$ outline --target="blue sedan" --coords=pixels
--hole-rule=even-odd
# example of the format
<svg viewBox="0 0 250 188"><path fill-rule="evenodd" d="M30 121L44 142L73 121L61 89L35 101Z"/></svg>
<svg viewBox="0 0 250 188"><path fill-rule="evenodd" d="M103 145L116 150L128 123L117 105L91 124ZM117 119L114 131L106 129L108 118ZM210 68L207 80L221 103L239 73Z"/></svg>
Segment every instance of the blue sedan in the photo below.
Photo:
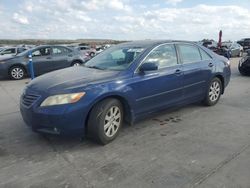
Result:
<svg viewBox="0 0 250 188"><path fill-rule="evenodd" d="M216 54L209 50L195 43L183 41L149 41L142 41L130 42L117 45L106 50L89 61L85 65L64 69L46 74L37 78L30 82L24 90L20 100L20 107L22 116L27 125L35 132L63 135L73 134L86 135L101 144L106 144L115 139L125 121L131 123L153 112L159 111L177 105L184 105L200 101L209 106L215 105L219 100L230 80L231 73L229 60Z"/></svg>

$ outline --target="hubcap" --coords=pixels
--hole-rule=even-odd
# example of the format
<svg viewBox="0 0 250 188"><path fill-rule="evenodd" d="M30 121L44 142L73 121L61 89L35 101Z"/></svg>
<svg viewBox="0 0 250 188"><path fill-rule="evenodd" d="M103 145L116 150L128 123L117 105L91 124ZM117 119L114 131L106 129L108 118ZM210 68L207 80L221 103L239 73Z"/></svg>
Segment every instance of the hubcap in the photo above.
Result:
<svg viewBox="0 0 250 188"><path fill-rule="evenodd" d="M81 64L77 63L74 63L73 66L79 66Z"/></svg>
<svg viewBox="0 0 250 188"><path fill-rule="evenodd" d="M209 92L209 98L212 102L216 102L214 101L218 100L219 97L221 92L220 84L216 81L215 81L211 84Z"/></svg>
<svg viewBox="0 0 250 188"><path fill-rule="evenodd" d="M114 106L110 108L105 117L104 124L104 132L107 137L113 137L117 132L120 126L121 122L121 113L120 109L116 106Z"/></svg>
<svg viewBox="0 0 250 188"><path fill-rule="evenodd" d="M11 75L12 77L16 79L19 79L23 77L24 73L24 71L20 68L14 68L13 70L12 68Z"/></svg>

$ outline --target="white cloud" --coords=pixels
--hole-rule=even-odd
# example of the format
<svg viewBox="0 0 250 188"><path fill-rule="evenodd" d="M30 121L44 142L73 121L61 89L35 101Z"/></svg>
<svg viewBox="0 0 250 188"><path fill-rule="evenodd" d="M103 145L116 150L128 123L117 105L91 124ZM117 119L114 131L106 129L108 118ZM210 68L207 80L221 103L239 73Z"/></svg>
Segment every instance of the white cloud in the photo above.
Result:
<svg viewBox="0 0 250 188"><path fill-rule="evenodd" d="M91 11L96 10L98 10L108 8L115 10L131 11L131 7L130 6L125 4L123 1L119 0L85 0L87 1L82 1L81 4L84 8Z"/></svg>
<svg viewBox="0 0 250 188"><path fill-rule="evenodd" d="M29 24L29 22L28 18L18 13L14 13L13 16L13 20L18 23L21 24L25 24L25 25Z"/></svg>
<svg viewBox="0 0 250 188"><path fill-rule="evenodd" d="M166 0L167 4L176 5L184 0L167 0L167 2Z"/></svg>
<svg viewBox="0 0 250 188"><path fill-rule="evenodd" d="M12 12L4 7L4 11L0 15L1 22L0 23L0 38L64 38L68 39L73 38L106 38L126 40L141 39L173 39L200 40L204 38L213 38L217 41L219 29L223 29L223 40L236 40L244 37L248 37L250 29L250 10L242 6L222 6L198 5L187 8L178 8L178 6L167 8L166 2L160 5L151 6L147 4L133 5L131 0L73 0L69 1L63 0L56 0L52 1L48 0L24 0L24 4L17 5L18 8ZM25 27L28 23L30 27Z"/></svg>
<svg viewBox="0 0 250 188"><path fill-rule="evenodd" d="M250 10L237 6L217 6L200 5L190 8L166 8L149 11L144 12L143 14L131 16L121 16L115 17L115 20L118 21L124 25L124 28L128 28L129 26L133 25L133 29L129 33L133 32L133 39L140 38L172 38L176 39L197 40L205 38L212 38L217 39L219 30L222 29L224 39L231 39L236 40L244 36L249 35L250 27Z"/></svg>

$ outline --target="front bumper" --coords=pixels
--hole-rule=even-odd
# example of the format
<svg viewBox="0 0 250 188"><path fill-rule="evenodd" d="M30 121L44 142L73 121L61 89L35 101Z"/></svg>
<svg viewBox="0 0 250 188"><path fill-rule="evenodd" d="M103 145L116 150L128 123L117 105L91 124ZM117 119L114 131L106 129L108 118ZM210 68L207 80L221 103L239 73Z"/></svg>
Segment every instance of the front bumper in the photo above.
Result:
<svg viewBox="0 0 250 188"><path fill-rule="evenodd" d="M41 97L36 100L32 105L28 106L23 102L23 94L20 101L20 111L24 121L34 132L46 133L50 134L61 135L79 135L84 136L85 128L85 122L87 117L88 111L84 109L89 109L83 103L79 103L64 105L53 106L47 107L40 107L40 103L45 99Z"/></svg>

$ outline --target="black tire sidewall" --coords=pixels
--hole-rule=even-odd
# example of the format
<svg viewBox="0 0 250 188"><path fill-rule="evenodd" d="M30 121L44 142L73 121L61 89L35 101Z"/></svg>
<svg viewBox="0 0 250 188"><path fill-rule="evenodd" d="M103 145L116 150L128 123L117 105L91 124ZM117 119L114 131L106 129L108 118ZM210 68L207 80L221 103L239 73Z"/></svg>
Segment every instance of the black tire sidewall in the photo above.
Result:
<svg viewBox="0 0 250 188"><path fill-rule="evenodd" d="M205 103L207 106L212 106L216 104L217 104L220 99L222 91L222 83L220 79L216 77L212 79L209 85L206 96ZM217 100L215 101L211 101L209 95L210 88L211 86L214 82L218 82L220 86L220 94Z"/></svg>
<svg viewBox="0 0 250 188"><path fill-rule="evenodd" d="M122 126L123 122L123 108L121 103L116 99L105 99L93 107L93 109L91 110L89 119L88 124L88 136L99 143L104 145L110 142L115 139L118 135ZM110 108L114 106L116 106L120 109L121 115L121 123L115 135L111 137L107 137L104 132L104 120L107 113Z"/></svg>
<svg viewBox="0 0 250 188"><path fill-rule="evenodd" d="M246 76L247 75L243 68L240 66L240 63L238 66L238 69L241 75Z"/></svg>

